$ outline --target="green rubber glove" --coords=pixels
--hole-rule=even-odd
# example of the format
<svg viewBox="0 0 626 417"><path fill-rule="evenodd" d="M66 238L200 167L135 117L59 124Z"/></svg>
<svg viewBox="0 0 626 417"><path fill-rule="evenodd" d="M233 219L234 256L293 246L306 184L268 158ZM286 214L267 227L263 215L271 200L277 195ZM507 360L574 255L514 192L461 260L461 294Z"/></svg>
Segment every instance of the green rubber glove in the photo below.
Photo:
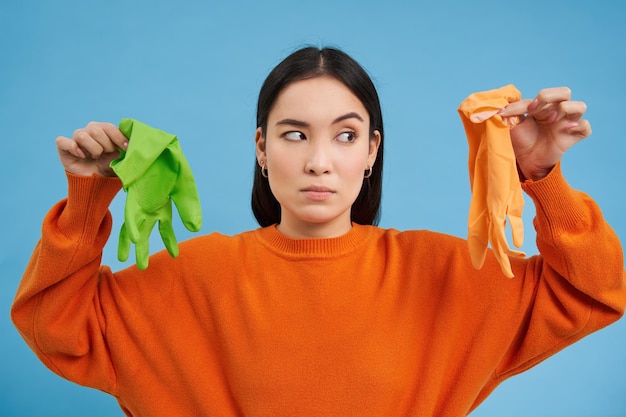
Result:
<svg viewBox="0 0 626 417"><path fill-rule="evenodd" d="M122 151L121 157L111 163L111 167L121 180L127 195L125 206L124 221L120 231L118 258L121 262L127 260L130 252L131 242L135 244L136 260L139 269L147 269L149 254L149 237L157 221L161 237L172 258L178 256L178 247L172 224L172 201L174 202L184 225L190 231L200 231L202 220L198 194L191 170L183 154L177 137L132 119L123 119L118 127L129 140L127 151Z"/></svg>

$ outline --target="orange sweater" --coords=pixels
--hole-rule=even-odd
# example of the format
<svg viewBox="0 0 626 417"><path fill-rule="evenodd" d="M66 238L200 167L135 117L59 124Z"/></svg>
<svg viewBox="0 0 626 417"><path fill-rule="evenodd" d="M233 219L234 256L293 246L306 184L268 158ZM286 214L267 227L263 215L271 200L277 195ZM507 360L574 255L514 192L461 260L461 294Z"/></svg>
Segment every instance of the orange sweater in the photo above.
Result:
<svg viewBox="0 0 626 417"><path fill-rule="evenodd" d="M185 241L176 260L163 251L153 256L145 272L132 267L116 273L100 264L102 249L112 228L108 205L121 186L115 178L69 176L69 196L50 211L43 224L43 235L21 282L12 310L13 320L28 344L51 370L68 379L113 394L128 416L466 416L504 379L523 371L584 336L620 318L626 301L621 245L592 200L567 186L557 167L545 180L523 184L537 205L536 229L541 256L510 260L516 278L505 279L491 251L480 271L473 269L465 240L427 231L400 231L355 225L347 235L333 239L293 240L268 227L229 237L215 233Z"/></svg>

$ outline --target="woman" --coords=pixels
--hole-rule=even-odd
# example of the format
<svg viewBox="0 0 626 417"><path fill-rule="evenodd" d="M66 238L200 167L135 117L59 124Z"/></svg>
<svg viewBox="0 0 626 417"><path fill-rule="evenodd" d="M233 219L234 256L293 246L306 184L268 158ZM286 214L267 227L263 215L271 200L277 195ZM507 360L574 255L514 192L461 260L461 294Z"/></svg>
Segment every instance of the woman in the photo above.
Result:
<svg viewBox="0 0 626 417"><path fill-rule="evenodd" d="M368 76L354 60L336 49L304 48L289 56L270 73L259 94L256 138L256 170L252 200L254 212L262 228L232 236L213 234L185 241L176 260L163 251L152 256L145 272L134 267L115 273L99 262L112 226L108 206L121 186L108 164L128 142L114 125L96 122L76 131L72 138L57 138L57 148L69 182L68 198L55 205L44 221L43 234L24 276L12 309L13 319L26 341L48 367L63 377L114 395L127 415L246 416L464 416L481 403L501 381L527 369L584 336L620 318L626 305L622 247L592 200L567 185L559 169L559 159L571 145L590 134L584 103L571 101L568 88L543 89L535 99L515 102L501 112L502 116L528 115L511 133L524 189L537 205L536 229L540 256L510 259L515 279L504 279L491 252L481 270L472 269L465 240L427 231L400 231L377 228L382 176L384 129L377 93Z"/></svg>

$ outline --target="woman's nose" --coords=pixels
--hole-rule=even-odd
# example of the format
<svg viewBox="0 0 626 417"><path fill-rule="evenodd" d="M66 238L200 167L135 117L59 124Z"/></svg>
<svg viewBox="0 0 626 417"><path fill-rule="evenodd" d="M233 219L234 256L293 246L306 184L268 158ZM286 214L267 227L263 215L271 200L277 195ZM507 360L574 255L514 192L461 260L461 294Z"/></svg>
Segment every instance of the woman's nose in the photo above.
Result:
<svg viewBox="0 0 626 417"><path fill-rule="evenodd" d="M307 150L307 154L304 169L307 174L320 175L332 172L332 164L331 151L325 142L312 140L310 145Z"/></svg>

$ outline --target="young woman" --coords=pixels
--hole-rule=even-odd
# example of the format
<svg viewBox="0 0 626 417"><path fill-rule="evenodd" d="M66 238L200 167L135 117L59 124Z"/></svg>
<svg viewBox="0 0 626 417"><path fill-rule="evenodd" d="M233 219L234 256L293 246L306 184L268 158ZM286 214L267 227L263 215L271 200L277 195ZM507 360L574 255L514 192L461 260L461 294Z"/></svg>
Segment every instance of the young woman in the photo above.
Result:
<svg viewBox="0 0 626 417"><path fill-rule="evenodd" d="M381 193L384 129L377 93L366 73L354 60L339 50L306 48L291 54L270 73L259 94L256 138L257 165L252 196L253 210L262 228L230 237L213 233L183 242L176 260L163 251L152 256L147 270L132 267L115 273L99 263L112 226L108 206L122 185L108 165L128 141L112 123L91 123L69 138L59 137L56 144L69 181L68 197L54 206L44 220L43 234L21 283L12 310L12 318L27 342L47 366L62 377L112 394L128 416L466 416L502 381L527 369L566 346L620 318L626 303L621 245L591 198L569 187L559 171L559 160L567 149L590 133L584 103L571 101L568 88L543 89L535 99L511 103L501 115L528 115L511 133L524 189L535 201L537 240L541 256L510 260L516 278L506 280L491 252L481 270L473 269L465 240L433 232L387 230L376 227Z"/></svg>

